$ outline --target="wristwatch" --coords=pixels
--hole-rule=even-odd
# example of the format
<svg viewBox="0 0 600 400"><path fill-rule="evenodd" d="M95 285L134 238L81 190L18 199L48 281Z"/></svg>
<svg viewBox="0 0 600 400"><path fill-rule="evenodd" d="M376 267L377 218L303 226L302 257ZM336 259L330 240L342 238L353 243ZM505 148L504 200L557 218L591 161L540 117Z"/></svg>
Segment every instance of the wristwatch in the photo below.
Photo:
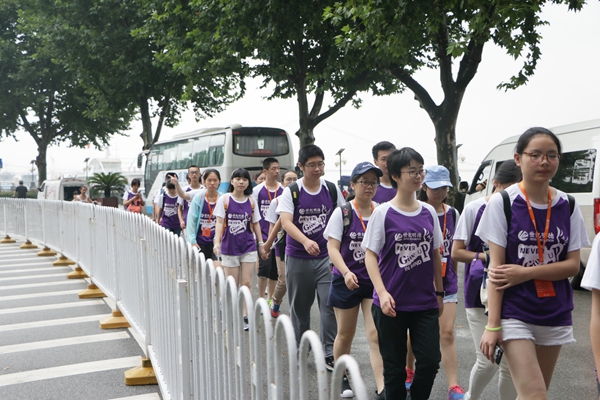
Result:
<svg viewBox="0 0 600 400"><path fill-rule="evenodd" d="M435 292L436 296L446 297L445 296L445 291L437 291Z"/></svg>

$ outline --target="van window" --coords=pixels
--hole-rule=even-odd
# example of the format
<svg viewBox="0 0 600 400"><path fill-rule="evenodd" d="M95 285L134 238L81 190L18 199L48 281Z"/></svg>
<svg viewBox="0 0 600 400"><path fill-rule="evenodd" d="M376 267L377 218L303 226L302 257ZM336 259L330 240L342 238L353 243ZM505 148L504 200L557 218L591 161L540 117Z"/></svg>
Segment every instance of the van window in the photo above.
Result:
<svg viewBox="0 0 600 400"><path fill-rule="evenodd" d="M485 182L485 185L492 182L487 182L490 174L492 165L492 161L490 160L482 163L477 171L469 189L467 193L474 193L479 190L477 190L477 186L483 182Z"/></svg>
<svg viewBox="0 0 600 400"><path fill-rule="evenodd" d="M588 193L592 191L594 167L595 167L596 149L590 149L563 153L560 161L560 165L556 174L551 181L551 186L568 193Z"/></svg>

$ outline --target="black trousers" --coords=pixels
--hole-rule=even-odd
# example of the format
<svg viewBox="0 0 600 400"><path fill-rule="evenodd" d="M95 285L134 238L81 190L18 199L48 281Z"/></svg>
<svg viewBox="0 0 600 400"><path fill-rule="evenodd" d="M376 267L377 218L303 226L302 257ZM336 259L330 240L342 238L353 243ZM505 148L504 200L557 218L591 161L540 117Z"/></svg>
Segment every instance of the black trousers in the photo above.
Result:
<svg viewBox="0 0 600 400"><path fill-rule="evenodd" d="M407 331L409 331L412 349L416 359L415 375L410 390L411 400L425 400L429 399L432 387L439 368L441 358L438 313L438 309L413 312L396 312L396 317L391 317L384 315L380 307L373 304L372 309L373 318L378 332L379 348L383 360L384 374L384 380L387 400L405 400L407 395L405 384L406 377Z"/></svg>

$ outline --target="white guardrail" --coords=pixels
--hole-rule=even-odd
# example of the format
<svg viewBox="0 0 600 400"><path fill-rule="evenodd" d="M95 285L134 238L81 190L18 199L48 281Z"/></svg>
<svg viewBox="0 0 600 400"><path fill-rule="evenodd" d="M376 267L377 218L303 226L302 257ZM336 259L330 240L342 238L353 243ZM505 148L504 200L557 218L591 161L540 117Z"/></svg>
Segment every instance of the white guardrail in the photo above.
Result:
<svg viewBox="0 0 600 400"><path fill-rule="evenodd" d="M164 399L214 399L219 400L242 399L309 399L309 387L317 386L318 400L338 399L344 370L351 376L356 400L368 400L368 395L356 360L347 354L336 361L330 384L320 340L315 332L307 331L303 336L298 350L289 316L281 315L273 327L267 302L261 297L255 303L247 287L237 288L232 277L225 281L224 272L208 261L181 238L174 235L142 215L112 208L74 202L22 199L0 199L0 227L6 236L15 235L43 245L74 261L105 294L111 298L141 339L150 360ZM242 321L244 302L249 312L250 334L243 332ZM316 372L309 372L308 351L312 351Z"/></svg>

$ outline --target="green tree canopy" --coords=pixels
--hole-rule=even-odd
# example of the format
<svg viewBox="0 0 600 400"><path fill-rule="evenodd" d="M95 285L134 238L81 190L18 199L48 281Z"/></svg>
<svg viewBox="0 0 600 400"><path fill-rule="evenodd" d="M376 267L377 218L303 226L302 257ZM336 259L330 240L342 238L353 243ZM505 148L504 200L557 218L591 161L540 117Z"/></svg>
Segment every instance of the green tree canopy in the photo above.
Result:
<svg viewBox="0 0 600 400"><path fill-rule="evenodd" d="M125 191L125 185L127 184L127 180L121 173L115 172L111 172L105 173L102 172L98 173L94 173L88 180L88 184L90 185L92 194L96 196L100 193L103 193L105 198L111 197L111 193L115 192L120 194Z"/></svg>
<svg viewBox="0 0 600 400"><path fill-rule="evenodd" d="M107 144L109 136L127 128L129 117L128 112L117 112L99 115L90 111L93 107L91 99L81 84L80 77L60 62L60 39L56 34L55 21L47 11L47 3L39 0L6 0L0 3L0 83L0 131L3 135L16 137L16 131L23 130L30 134L38 146L38 155L35 161L39 172L39 184L46 179L46 154L48 146L64 142L71 146L84 147L90 143L99 148Z"/></svg>
<svg viewBox="0 0 600 400"><path fill-rule="evenodd" d="M580 10L585 0L534 0L522 1L450 0L387 2L368 0L344 0L325 10L325 17L344 32L336 38L339 48L359 50L381 71L386 71L400 83L401 90L410 89L421 106L428 114L435 128L438 163L449 168L455 189L458 181L456 139L456 124L463 97L468 86L476 74L481 61L484 47L487 43L493 43L506 51L507 55L522 62L521 70L505 82L499 84L498 88L513 89L525 84L532 75L541 56L539 28L547 23L540 18L542 7L548 3L567 4L570 10ZM436 104L427 90L414 77L414 73L424 68L437 68L444 97L440 104Z"/></svg>
<svg viewBox="0 0 600 400"><path fill-rule="evenodd" d="M325 7L333 3L329 0L301 1L273 0L259 1L229 0L225 1L207 0L145 0L146 6L155 10L152 20L148 22L147 33L166 48L164 57L172 62L176 68L194 81L199 71L207 69L222 80L240 84L240 95L244 92L243 79L247 76L263 78L263 86L273 90L268 99L296 97L298 104L299 128L296 133L302 145L314 142L313 130L322 121L350 102L357 106L361 105L357 94L362 91L372 91L375 95L391 93L396 90L392 79L384 72L376 70L364 62L361 51L350 48L343 49L335 45L335 39L339 32L327 21L323 21L321 16ZM325 109L324 104L329 101L330 105Z"/></svg>

